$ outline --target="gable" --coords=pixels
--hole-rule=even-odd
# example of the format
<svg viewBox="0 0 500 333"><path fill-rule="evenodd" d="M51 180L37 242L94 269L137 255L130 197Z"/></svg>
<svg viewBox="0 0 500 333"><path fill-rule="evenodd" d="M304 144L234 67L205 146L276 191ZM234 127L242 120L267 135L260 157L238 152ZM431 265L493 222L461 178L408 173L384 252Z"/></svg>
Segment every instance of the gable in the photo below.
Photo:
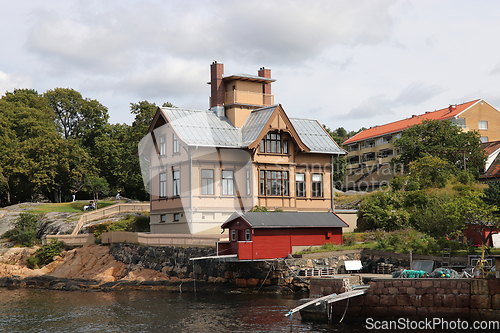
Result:
<svg viewBox="0 0 500 333"><path fill-rule="evenodd" d="M273 112L269 116L268 120L262 128L259 135L257 137L252 143L248 144L248 148L252 149L257 148L263 138L264 139L268 132L273 131L282 131L288 133L294 141L301 151L309 152L311 150L307 146L301 139L299 135L296 131L292 123L284 111L281 105L275 107Z"/></svg>

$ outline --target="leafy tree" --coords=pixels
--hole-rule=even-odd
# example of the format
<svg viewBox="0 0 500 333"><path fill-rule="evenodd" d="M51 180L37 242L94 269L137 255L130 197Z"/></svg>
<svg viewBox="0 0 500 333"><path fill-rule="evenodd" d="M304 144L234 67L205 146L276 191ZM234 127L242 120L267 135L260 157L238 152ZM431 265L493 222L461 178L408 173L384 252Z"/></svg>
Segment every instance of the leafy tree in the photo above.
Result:
<svg viewBox="0 0 500 333"><path fill-rule="evenodd" d="M496 216L497 206L486 204L482 198L484 194L473 191L469 191L465 195L461 196L450 202L446 213L457 223L464 223L468 225L473 226L480 236L485 246L492 233L496 233L496 230L500 228L500 217ZM486 229L490 230L485 234Z"/></svg>
<svg viewBox="0 0 500 333"><path fill-rule="evenodd" d="M86 184L87 186L91 191L93 195L93 200L94 200L96 204L96 209L97 207L97 203L99 199L99 193L101 193L105 195L109 194L109 185L106 180L107 179L96 176L90 176L86 177Z"/></svg>
<svg viewBox="0 0 500 333"><path fill-rule="evenodd" d="M97 101L89 99L84 99L80 93L70 88L56 88L48 91L44 94L48 101L48 105L53 109L55 116L55 122L60 129L64 138L67 139L71 137L76 138L81 138L85 141L90 141L91 137L98 131L107 124L109 116L106 108ZM86 142L88 147L90 142Z"/></svg>
<svg viewBox="0 0 500 333"><path fill-rule="evenodd" d="M358 228L362 231L369 230L382 229L388 231L398 230L409 226L409 215L404 206L404 192L384 192L380 191L372 194L361 202L358 209Z"/></svg>
<svg viewBox="0 0 500 333"><path fill-rule="evenodd" d="M339 156L333 160L333 175L334 187L340 190L342 187L343 182L346 169L347 162L345 158L343 156Z"/></svg>
<svg viewBox="0 0 500 333"><path fill-rule="evenodd" d="M486 195L482 198L487 204L492 205L500 206L500 181L496 180L488 183L488 188L484 189L484 194Z"/></svg>
<svg viewBox="0 0 500 333"><path fill-rule="evenodd" d="M461 169L470 170L474 175L478 175L484 168L486 156L484 151L480 145L479 135L476 131L464 132L458 127L454 125L449 121L425 120L422 123L412 126L403 131L401 137L395 141L394 145L398 148L403 148L402 154L393 161L396 163L402 163L408 172L410 163L426 156L431 156L438 157Z"/></svg>
<svg viewBox="0 0 500 333"><path fill-rule="evenodd" d="M411 162L409 166L410 167L409 180L410 182L414 181L418 182L420 189L433 188L443 188L452 176L453 166L446 161L439 158L440 157L427 156L423 157Z"/></svg>

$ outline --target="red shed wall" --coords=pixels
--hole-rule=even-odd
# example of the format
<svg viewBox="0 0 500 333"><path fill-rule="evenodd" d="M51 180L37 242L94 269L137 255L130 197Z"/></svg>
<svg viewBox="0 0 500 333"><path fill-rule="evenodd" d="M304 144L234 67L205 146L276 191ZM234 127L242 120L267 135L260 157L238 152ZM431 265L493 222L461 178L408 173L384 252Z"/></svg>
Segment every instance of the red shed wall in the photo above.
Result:
<svg viewBox="0 0 500 333"><path fill-rule="evenodd" d="M342 228L337 227L335 228L307 228L273 229L254 229L254 234L252 235L253 247L253 259L261 259L282 258L292 253L292 246L309 246L322 245L328 243L342 244ZM329 240L325 237L329 234Z"/></svg>

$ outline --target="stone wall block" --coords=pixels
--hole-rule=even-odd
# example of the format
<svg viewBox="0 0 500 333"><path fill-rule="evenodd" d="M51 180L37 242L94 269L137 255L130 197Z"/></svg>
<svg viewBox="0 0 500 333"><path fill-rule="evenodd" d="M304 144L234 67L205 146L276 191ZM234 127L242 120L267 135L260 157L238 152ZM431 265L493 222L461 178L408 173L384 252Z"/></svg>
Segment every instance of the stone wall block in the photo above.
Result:
<svg viewBox="0 0 500 333"><path fill-rule="evenodd" d="M456 303L456 307L459 308L468 308L470 305L470 295L459 294L461 295L456 295L456 299L455 297Z"/></svg>
<svg viewBox="0 0 500 333"><path fill-rule="evenodd" d="M235 282L236 282L236 286L239 288L246 288L247 286L247 280L244 278L237 278Z"/></svg>
<svg viewBox="0 0 500 333"><path fill-rule="evenodd" d="M403 285L403 281L399 280L395 281L393 281L392 284L393 287L402 287Z"/></svg>
<svg viewBox="0 0 500 333"><path fill-rule="evenodd" d="M423 294L421 298L422 306L425 307L433 307L434 305L434 294Z"/></svg>
<svg viewBox="0 0 500 333"><path fill-rule="evenodd" d="M389 295L385 294L380 296L380 306L394 306L397 304L396 297L395 295Z"/></svg>
<svg viewBox="0 0 500 333"><path fill-rule="evenodd" d="M365 305L368 307L376 307L380 305L380 297L376 295L368 295L364 296Z"/></svg>
<svg viewBox="0 0 500 333"><path fill-rule="evenodd" d="M471 294L478 295L489 295L488 280L484 279L473 279L471 282Z"/></svg>
<svg viewBox="0 0 500 333"><path fill-rule="evenodd" d="M500 310L500 294L494 294L496 295L492 295L492 309L499 310Z"/></svg>
<svg viewBox="0 0 500 333"><path fill-rule="evenodd" d="M488 279L488 284L489 294L492 295L500 294L500 279Z"/></svg>
<svg viewBox="0 0 500 333"><path fill-rule="evenodd" d="M433 281L429 280L423 280L421 283L422 288L426 289L429 288L433 287Z"/></svg>
<svg viewBox="0 0 500 333"><path fill-rule="evenodd" d="M444 294L446 295L442 295L442 306L448 308L456 308L456 296L452 294Z"/></svg>
<svg viewBox="0 0 500 333"><path fill-rule="evenodd" d="M498 321L500 317L500 310L488 309L477 309L478 312L480 317L480 320L485 321L487 321L498 322Z"/></svg>
<svg viewBox="0 0 500 333"><path fill-rule="evenodd" d="M391 288L388 288L388 293L392 295L396 295L400 293L399 292L398 288L393 287L389 287Z"/></svg>
<svg viewBox="0 0 500 333"><path fill-rule="evenodd" d="M411 295L415 295L416 291L414 287L407 287L406 290L406 294Z"/></svg>
<svg viewBox="0 0 500 333"><path fill-rule="evenodd" d="M403 317L416 316L417 312L416 307L412 306L389 306L389 310L391 314L391 316L396 317Z"/></svg>
<svg viewBox="0 0 500 333"><path fill-rule="evenodd" d="M434 297L434 306L437 307L442 307L443 301L443 295L441 294L435 294Z"/></svg>
<svg viewBox="0 0 500 333"><path fill-rule="evenodd" d="M410 287L414 285L413 284L412 281L407 280L403 280L402 284L403 282L402 286L406 287Z"/></svg>
<svg viewBox="0 0 500 333"><path fill-rule="evenodd" d="M409 295L410 301L412 306L419 307L423 306L422 305L422 299L421 295Z"/></svg>
<svg viewBox="0 0 500 333"><path fill-rule="evenodd" d="M443 281L436 280L432 281L433 283L433 287L436 288L440 288L441 286L441 282Z"/></svg>
<svg viewBox="0 0 500 333"><path fill-rule="evenodd" d="M383 318L384 317L388 317L392 316L392 313L390 313L389 308L390 307L384 306L378 306L380 307L375 307L371 310L373 310L372 315L375 318L379 318L379 317Z"/></svg>
<svg viewBox="0 0 500 333"><path fill-rule="evenodd" d="M422 288L416 288L415 292L417 295L421 295L426 294L426 289Z"/></svg>
<svg viewBox="0 0 500 333"><path fill-rule="evenodd" d="M396 304L399 306L408 306L412 305L409 295L397 295L396 298Z"/></svg>
<svg viewBox="0 0 500 333"><path fill-rule="evenodd" d="M470 298L470 306L471 308L482 309L490 309L491 307L491 296L487 295L471 295Z"/></svg>

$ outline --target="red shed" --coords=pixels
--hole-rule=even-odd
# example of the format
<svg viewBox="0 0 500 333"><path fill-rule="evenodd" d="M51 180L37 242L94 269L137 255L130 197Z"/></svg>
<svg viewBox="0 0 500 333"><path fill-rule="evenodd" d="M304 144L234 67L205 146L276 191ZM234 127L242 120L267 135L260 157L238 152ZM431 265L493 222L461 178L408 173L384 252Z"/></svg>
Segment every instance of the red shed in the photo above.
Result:
<svg viewBox="0 0 500 333"><path fill-rule="evenodd" d="M229 242L218 242L218 255L238 254L238 260L248 260L282 258L308 247L313 246L319 246L327 243L342 244L342 227L348 227L347 223L333 212L314 212L310 213L290 212L249 212L242 214L235 212L221 227L229 230Z"/></svg>

